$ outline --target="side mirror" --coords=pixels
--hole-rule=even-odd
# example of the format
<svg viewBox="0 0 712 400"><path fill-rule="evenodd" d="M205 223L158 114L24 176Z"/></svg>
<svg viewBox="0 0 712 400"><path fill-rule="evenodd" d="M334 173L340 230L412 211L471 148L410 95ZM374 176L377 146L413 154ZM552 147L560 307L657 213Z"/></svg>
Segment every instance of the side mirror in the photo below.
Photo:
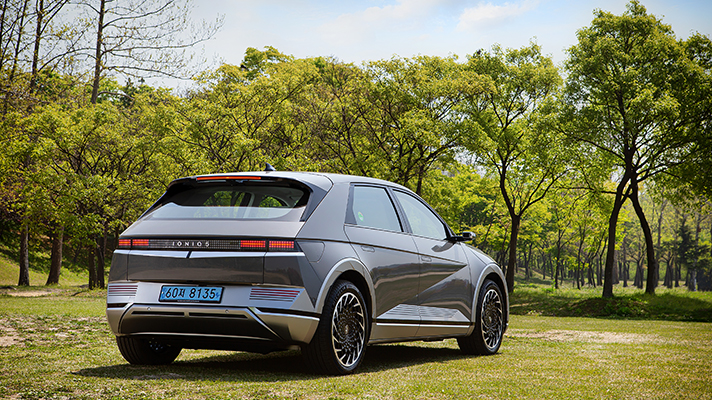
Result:
<svg viewBox="0 0 712 400"><path fill-rule="evenodd" d="M463 232L459 235L453 236L449 239L454 242L465 242L474 240L475 236L476 235L472 232L467 231Z"/></svg>
<svg viewBox="0 0 712 400"><path fill-rule="evenodd" d="M464 241L471 241L475 239L475 234L472 232L468 231L464 231L459 235L465 239Z"/></svg>

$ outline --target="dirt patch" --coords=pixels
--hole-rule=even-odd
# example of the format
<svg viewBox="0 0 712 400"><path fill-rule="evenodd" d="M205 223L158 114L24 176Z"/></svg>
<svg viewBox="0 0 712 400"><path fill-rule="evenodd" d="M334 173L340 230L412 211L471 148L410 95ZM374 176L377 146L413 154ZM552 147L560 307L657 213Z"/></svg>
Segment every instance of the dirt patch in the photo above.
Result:
<svg viewBox="0 0 712 400"><path fill-rule="evenodd" d="M25 346L29 343L37 345L57 344L81 346L85 344L87 334L95 332L105 327L105 318L99 317L68 318L61 316L0 316L0 347L19 346Z"/></svg>
<svg viewBox="0 0 712 400"><path fill-rule="evenodd" d="M0 347L6 347L14 345L19 343L20 342L19 337L15 336L0 336Z"/></svg>
<svg viewBox="0 0 712 400"><path fill-rule="evenodd" d="M48 296L52 294L52 292L48 290L44 290L40 291L9 291L5 294L7 294L13 297L37 297Z"/></svg>
<svg viewBox="0 0 712 400"><path fill-rule="evenodd" d="M0 347L6 347L18 344L22 342L21 337L17 333L17 332L14 328L2 325L0 325Z"/></svg>
<svg viewBox="0 0 712 400"><path fill-rule="evenodd" d="M5 286L0 288L0 295L7 295L13 297L41 297L48 296L65 293L68 290L59 288L35 288L28 290L18 289L18 287L12 286Z"/></svg>
<svg viewBox="0 0 712 400"><path fill-rule="evenodd" d="M654 343L659 343L665 341L656 335L625 333L601 332L563 330L556 330L537 332L522 330L509 330L506 336L514 337L540 339L551 341L564 342L571 342L576 341L580 342L603 343L639 344Z"/></svg>

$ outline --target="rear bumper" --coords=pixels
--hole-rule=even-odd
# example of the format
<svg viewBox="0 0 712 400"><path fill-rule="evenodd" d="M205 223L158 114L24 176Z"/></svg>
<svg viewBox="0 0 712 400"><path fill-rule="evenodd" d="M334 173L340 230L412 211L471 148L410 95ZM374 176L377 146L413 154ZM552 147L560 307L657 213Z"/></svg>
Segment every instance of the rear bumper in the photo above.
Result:
<svg viewBox="0 0 712 400"><path fill-rule="evenodd" d="M296 297L285 300L277 296L264 296L265 289L277 293L283 288L258 286L224 286L225 293L220 304L192 303L162 303L157 301L162 283L130 282L116 282L109 285L106 314L113 333L118 336L142 336L155 338L168 342L180 342L180 347L193 348L228 348L261 352L260 348L282 348L309 343L319 323L319 315L315 313L305 291L301 289Z"/></svg>

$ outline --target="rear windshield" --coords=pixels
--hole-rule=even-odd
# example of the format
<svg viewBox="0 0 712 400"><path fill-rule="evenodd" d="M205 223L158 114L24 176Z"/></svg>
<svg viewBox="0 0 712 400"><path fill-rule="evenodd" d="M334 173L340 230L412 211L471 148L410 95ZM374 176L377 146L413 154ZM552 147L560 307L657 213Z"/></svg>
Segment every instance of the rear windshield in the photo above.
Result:
<svg viewBox="0 0 712 400"><path fill-rule="evenodd" d="M303 213L309 197L309 190L295 184L287 184L283 182L238 182L230 184L224 184L204 183L167 195L160 204L148 213L143 219L190 219L265 220L298 221Z"/></svg>

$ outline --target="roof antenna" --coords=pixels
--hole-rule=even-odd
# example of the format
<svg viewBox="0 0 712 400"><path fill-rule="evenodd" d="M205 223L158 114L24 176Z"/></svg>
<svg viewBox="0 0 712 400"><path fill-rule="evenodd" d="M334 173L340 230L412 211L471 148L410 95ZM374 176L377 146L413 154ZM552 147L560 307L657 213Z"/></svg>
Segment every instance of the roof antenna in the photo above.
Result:
<svg viewBox="0 0 712 400"><path fill-rule="evenodd" d="M272 171L276 171L276 169L270 164L269 163L265 163L265 169L264 171L268 172Z"/></svg>

